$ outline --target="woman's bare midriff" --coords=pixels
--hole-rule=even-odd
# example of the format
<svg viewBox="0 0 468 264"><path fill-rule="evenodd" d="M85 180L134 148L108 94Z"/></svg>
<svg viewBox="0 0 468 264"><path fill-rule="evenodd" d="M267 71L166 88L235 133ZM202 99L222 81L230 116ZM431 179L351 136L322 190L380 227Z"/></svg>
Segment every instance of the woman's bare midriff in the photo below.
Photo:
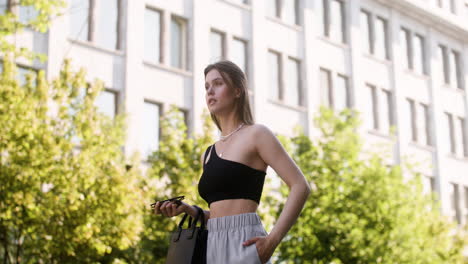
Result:
<svg viewBox="0 0 468 264"><path fill-rule="evenodd" d="M258 205L255 201L246 199L231 199L227 200L223 200L214 202L210 204L210 219L213 218L228 216L246 213L256 212Z"/></svg>

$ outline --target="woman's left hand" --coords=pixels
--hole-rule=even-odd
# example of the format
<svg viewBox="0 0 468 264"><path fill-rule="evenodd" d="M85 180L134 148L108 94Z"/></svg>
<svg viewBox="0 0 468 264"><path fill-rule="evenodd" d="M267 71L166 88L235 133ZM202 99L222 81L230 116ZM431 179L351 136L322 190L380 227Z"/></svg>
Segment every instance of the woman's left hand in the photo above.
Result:
<svg viewBox="0 0 468 264"><path fill-rule="evenodd" d="M249 246L253 244L253 246L255 246L259 256L262 263L265 263L270 259L274 252L276 247L269 239L268 236L257 236L259 237L254 237L248 240L243 242L243 246Z"/></svg>

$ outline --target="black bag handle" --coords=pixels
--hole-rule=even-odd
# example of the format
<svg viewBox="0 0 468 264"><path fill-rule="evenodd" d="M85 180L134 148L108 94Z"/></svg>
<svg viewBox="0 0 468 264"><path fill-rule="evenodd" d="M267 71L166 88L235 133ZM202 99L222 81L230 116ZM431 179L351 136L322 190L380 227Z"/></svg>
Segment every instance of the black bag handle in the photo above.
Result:
<svg viewBox="0 0 468 264"><path fill-rule="evenodd" d="M205 218L204 211L199 207L195 205L194 206L197 210L197 214L195 219L193 223L191 235L187 238L190 239L192 239L194 235L196 230L196 226L198 221L201 220L200 230L205 230Z"/></svg>
<svg viewBox="0 0 468 264"><path fill-rule="evenodd" d="M178 232L177 230L178 235L173 239L173 242L177 242L180 238L182 231L183 227L183 223L184 223L188 215L186 212L183 217L179 223L178 226ZM191 221L191 216L189 219L189 224Z"/></svg>
<svg viewBox="0 0 468 264"><path fill-rule="evenodd" d="M188 224L188 229L192 229L191 235L187 238L191 240L194 236L196 229L197 223L200 219L201 221L201 230L205 230L205 218L204 211L199 207L195 205L193 206L197 209L197 213L195 218L192 223L192 217L185 213L183 217L179 223L178 226L177 236L174 238L173 242L177 242L180 238L185 220L189 217Z"/></svg>

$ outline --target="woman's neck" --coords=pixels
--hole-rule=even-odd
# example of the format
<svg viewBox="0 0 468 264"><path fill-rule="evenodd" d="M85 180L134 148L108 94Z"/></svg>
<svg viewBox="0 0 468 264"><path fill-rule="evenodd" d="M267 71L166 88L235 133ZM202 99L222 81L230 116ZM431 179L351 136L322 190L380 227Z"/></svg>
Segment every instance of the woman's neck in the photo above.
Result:
<svg viewBox="0 0 468 264"><path fill-rule="evenodd" d="M243 122L236 117L237 116L232 115L231 116L224 118L219 118L218 116L218 121L220 125L222 133L221 131L221 134L222 136L226 136L227 135L238 128L242 123Z"/></svg>

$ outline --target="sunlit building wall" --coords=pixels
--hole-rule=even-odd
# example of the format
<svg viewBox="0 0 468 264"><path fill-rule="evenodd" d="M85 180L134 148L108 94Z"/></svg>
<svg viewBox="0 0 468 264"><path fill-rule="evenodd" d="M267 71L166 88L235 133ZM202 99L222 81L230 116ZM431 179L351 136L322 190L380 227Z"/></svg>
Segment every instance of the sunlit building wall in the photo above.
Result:
<svg viewBox="0 0 468 264"><path fill-rule="evenodd" d="M159 119L172 103L183 111L191 134L201 131L201 112L206 108L203 69L208 64L224 58L233 60L246 72L249 83L249 94L256 122L265 124L278 134L292 135L294 126L301 125L312 138L318 134L312 121L321 103L339 111L346 107L362 111L363 124L359 131L365 140L366 147L375 148L382 144L387 145L388 165L400 163L408 159L422 163L416 169L424 175L425 190L439 193L444 213L461 224L468 223L468 173L467 98L466 93L468 77L468 2L463 0L199 0L70 0L64 16L55 18L49 31L44 35L28 30L13 37L17 44L48 55L48 62L30 64L21 61L22 73L43 68L51 79L57 74L64 58L72 58L74 67L86 67L89 81L99 78L105 82L106 90L96 102L101 110L111 116L121 111L129 114L128 138L124 148L127 155L139 150L144 158L157 148L160 135ZM23 20L34 15L34 9L21 7L15 10ZM395 136L390 134L391 126L396 128ZM269 167L268 175L275 175Z"/></svg>

